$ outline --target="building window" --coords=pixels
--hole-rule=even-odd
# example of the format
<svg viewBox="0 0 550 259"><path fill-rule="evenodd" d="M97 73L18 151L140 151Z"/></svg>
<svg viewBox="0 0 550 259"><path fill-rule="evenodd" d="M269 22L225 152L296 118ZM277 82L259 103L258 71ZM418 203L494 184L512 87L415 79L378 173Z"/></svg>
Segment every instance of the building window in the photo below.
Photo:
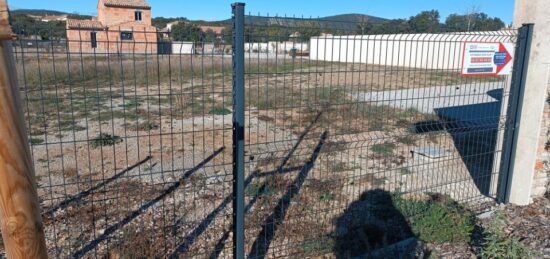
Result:
<svg viewBox="0 0 550 259"><path fill-rule="evenodd" d="M97 34L96 32L92 32L90 33L91 47L93 48L97 48Z"/></svg>
<svg viewBox="0 0 550 259"><path fill-rule="evenodd" d="M133 40L133 32L121 32L121 40Z"/></svg>
<svg viewBox="0 0 550 259"><path fill-rule="evenodd" d="M135 21L142 21L142 12L140 11L135 11Z"/></svg>

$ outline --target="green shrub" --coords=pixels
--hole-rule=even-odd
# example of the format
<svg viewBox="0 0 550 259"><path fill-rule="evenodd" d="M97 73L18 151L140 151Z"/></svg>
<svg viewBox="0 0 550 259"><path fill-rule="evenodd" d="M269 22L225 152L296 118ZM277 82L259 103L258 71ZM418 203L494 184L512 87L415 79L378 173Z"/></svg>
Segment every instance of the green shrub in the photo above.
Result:
<svg viewBox="0 0 550 259"><path fill-rule="evenodd" d="M145 131L149 131L154 130L159 128L159 126L154 122L150 121L146 121L142 123L137 125L139 131L140 130Z"/></svg>
<svg viewBox="0 0 550 259"><path fill-rule="evenodd" d="M378 155L381 155L386 156L391 155L396 147L396 145L392 143L384 143L382 144L376 144L371 147L371 151Z"/></svg>
<svg viewBox="0 0 550 259"><path fill-rule="evenodd" d="M472 212L458 204L457 202L446 196L431 194L427 200L410 200L404 199L398 196L394 196L394 202L397 209L408 219L411 229L415 235L424 241L434 243L457 242L470 242L472 232L475 226L475 218Z"/></svg>
<svg viewBox="0 0 550 259"><path fill-rule="evenodd" d="M228 109L223 107L213 107L209 112L209 114L216 115L227 115L232 113L231 110Z"/></svg>
<svg viewBox="0 0 550 259"><path fill-rule="evenodd" d="M131 97L133 98L128 99L123 106L126 109L134 109L138 108L141 104L141 100L136 97Z"/></svg>
<svg viewBox="0 0 550 259"><path fill-rule="evenodd" d="M485 241L483 244L481 254L481 258L488 259L508 258L515 259L531 258L535 257L534 253L527 247L520 242L519 239L512 237L508 237L501 229L506 225L506 221L501 214L497 212L493 217L489 226L484 232Z"/></svg>
<svg viewBox="0 0 550 259"><path fill-rule="evenodd" d="M245 189L245 196L262 196L267 197L275 195L278 191L278 189L271 183L263 183L256 182L249 184Z"/></svg>
<svg viewBox="0 0 550 259"><path fill-rule="evenodd" d="M103 146L112 146L116 144L120 143L123 141L121 137L108 134L104 133L101 133L99 136L91 140L91 145L94 149L95 148Z"/></svg>
<svg viewBox="0 0 550 259"><path fill-rule="evenodd" d="M329 239L322 239L320 240L310 240L303 242L300 246L303 253L308 254L325 254L330 252L331 250L332 245Z"/></svg>
<svg viewBox="0 0 550 259"><path fill-rule="evenodd" d="M45 141L43 139L37 138L31 138L29 141L31 145L34 145L32 146L41 144Z"/></svg>
<svg viewBox="0 0 550 259"><path fill-rule="evenodd" d="M328 202L331 201L335 199L335 195L329 192L328 192L321 194L319 198L320 200L324 202Z"/></svg>

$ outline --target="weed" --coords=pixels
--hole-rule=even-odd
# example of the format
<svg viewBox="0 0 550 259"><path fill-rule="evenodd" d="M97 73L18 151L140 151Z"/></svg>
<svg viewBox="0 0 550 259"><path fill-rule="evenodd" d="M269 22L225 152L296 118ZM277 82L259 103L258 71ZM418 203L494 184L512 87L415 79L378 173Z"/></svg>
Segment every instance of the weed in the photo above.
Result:
<svg viewBox="0 0 550 259"><path fill-rule="evenodd" d="M146 121L137 125L137 130L142 131L149 131L154 130L159 128L159 126L154 122L150 121Z"/></svg>
<svg viewBox="0 0 550 259"><path fill-rule="evenodd" d="M326 244L330 242L327 240L309 240L304 242L300 245L300 246L303 253L308 254L313 254L311 253L320 254L324 254L330 252L331 250L332 244Z"/></svg>
<svg viewBox="0 0 550 259"><path fill-rule="evenodd" d="M30 138L29 143L30 141L30 144L34 146L34 145L38 145L43 143L44 141L43 139L37 138Z"/></svg>
<svg viewBox="0 0 550 259"><path fill-rule="evenodd" d="M370 147L371 151L377 155L386 156L393 154L393 152L396 147L396 145L392 143L386 142L387 143L380 144L376 144Z"/></svg>
<svg viewBox="0 0 550 259"><path fill-rule="evenodd" d="M503 227L507 225L505 218L500 212L494 213L494 215L488 227L484 232L485 241L482 248L481 254L481 258L487 259L508 258L516 259L525 258L532 258L536 256L531 250L520 242L518 238L513 237L509 237L502 231Z"/></svg>
<svg viewBox="0 0 550 259"><path fill-rule="evenodd" d="M122 106L126 109L133 109L138 108L141 104L141 100L140 100L136 97L132 97L134 98L131 98Z"/></svg>
<svg viewBox="0 0 550 259"><path fill-rule="evenodd" d="M267 197L275 195L278 191L278 190L275 185L255 182L250 184L245 188L245 195L248 196L262 196Z"/></svg>
<svg viewBox="0 0 550 259"><path fill-rule="evenodd" d="M322 193L319 198L321 201L326 202L327 202L331 201L335 199L335 195L329 192L325 192L327 193Z"/></svg>
<svg viewBox="0 0 550 259"><path fill-rule="evenodd" d="M223 107L213 107L209 112L209 114L216 115L227 115L232 113L231 110L228 109Z"/></svg>
<svg viewBox="0 0 550 259"><path fill-rule="evenodd" d="M49 160L41 158L37 159L37 162L41 163L45 163L49 162Z"/></svg>
<svg viewBox="0 0 550 259"><path fill-rule="evenodd" d="M346 163L338 161L334 161L328 164L330 172L340 172L347 171L348 169L348 167Z"/></svg>
<svg viewBox="0 0 550 259"><path fill-rule="evenodd" d="M103 133L102 132L99 136L91 140L91 145L93 148L97 148L103 146L112 146L122 142L123 141L121 137L115 135L115 136L109 134Z"/></svg>
<svg viewBox="0 0 550 259"><path fill-rule="evenodd" d="M418 236L422 240L433 243L458 242L470 242L471 234L475 226L475 219L473 213L469 210L461 206L457 202L446 196L431 194L427 200L414 200L404 199L398 196L394 196L393 200L396 207L408 220L414 234Z"/></svg>

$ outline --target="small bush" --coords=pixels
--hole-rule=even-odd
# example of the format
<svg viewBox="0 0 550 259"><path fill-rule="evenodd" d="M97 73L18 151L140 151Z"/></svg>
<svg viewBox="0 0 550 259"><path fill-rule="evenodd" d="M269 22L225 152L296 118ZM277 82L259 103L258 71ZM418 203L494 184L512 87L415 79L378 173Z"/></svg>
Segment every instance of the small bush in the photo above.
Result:
<svg viewBox="0 0 550 259"><path fill-rule="evenodd" d="M232 113L231 110L228 109L223 107L213 107L209 112L209 114L216 115L227 115Z"/></svg>
<svg viewBox="0 0 550 259"><path fill-rule="evenodd" d="M396 145L392 143L384 143L382 144L376 144L371 147L371 151L378 155L381 155L386 156L391 155L396 147Z"/></svg>
<svg viewBox="0 0 550 259"><path fill-rule="evenodd" d="M509 258L514 259L527 258L531 258L535 257L534 253L531 251L516 238L507 236L503 233L502 229L506 224L504 217L499 213L495 213L489 226L484 232L485 241L482 248L481 254L481 258L488 259Z"/></svg>
<svg viewBox="0 0 550 259"><path fill-rule="evenodd" d="M463 207L449 197L440 195L429 195L429 198L425 200L410 200L404 199L398 196L394 196L394 202L396 207L408 220L414 234L424 241L434 243L457 242L470 242L472 232L475 226L475 217L471 211Z"/></svg>
<svg viewBox="0 0 550 259"><path fill-rule="evenodd" d="M265 184L267 183L262 184L262 183L255 182L248 185L245 189L245 196L250 196L248 197L255 196L262 196L267 197L275 195L278 191L278 189L274 185L270 183Z"/></svg>
<svg viewBox="0 0 550 259"><path fill-rule="evenodd" d="M138 129L141 130L148 131L156 129L158 129L159 126L153 122L149 121L146 121L138 125Z"/></svg>
<svg viewBox="0 0 550 259"><path fill-rule="evenodd" d="M31 145L38 145L44 143L44 140L39 138L31 138L29 141Z"/></svg>
<svg viewBox="0 0 550 259"><path fill-rule="evenodd" d="M335 199L335 195L329 192L328 192L321 194L319 198L320 200L324 202L328 202L331 201Z"/></svg>
<svg viewBox="0 0 550 259"><path fill-rule="evenodd" d="M141 100L136 97L134 98L130 98L128 101L127 100L123 106L125 109L133 109L138 108L141 104Z"/></svg>
<svg viewBox="0 0 550 259"><path fill-rule="evenodd" d="M330 252L332 244L331 244L330 240L326 239L321 239L323 240L309 240L304 242L300 245L301 247L302 252L306 254L306 255L315 254L325 254Z"/></svg>
<svg viewBox="0 0 550 259"><path fill-rule="evenodd" d="M94 149L95 148L103 146L112 146L122 142L123 141L121 137L117 136L114 136L109 134L101 133L99 136L91 140L91 145Z"/></svg>

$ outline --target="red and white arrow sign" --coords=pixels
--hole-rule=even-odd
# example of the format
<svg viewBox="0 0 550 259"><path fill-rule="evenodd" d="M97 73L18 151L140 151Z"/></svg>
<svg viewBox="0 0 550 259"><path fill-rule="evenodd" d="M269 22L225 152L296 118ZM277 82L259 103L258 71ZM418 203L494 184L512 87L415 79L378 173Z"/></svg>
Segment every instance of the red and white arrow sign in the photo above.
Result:
<svg viewBox="0 0 550 259"><path fill-rule="evenodd" d="M464 44L461 74L467 76L493 76L510 74L512 70L512 65L514 45L512 43L492 42L465 42Z"/></svg>

